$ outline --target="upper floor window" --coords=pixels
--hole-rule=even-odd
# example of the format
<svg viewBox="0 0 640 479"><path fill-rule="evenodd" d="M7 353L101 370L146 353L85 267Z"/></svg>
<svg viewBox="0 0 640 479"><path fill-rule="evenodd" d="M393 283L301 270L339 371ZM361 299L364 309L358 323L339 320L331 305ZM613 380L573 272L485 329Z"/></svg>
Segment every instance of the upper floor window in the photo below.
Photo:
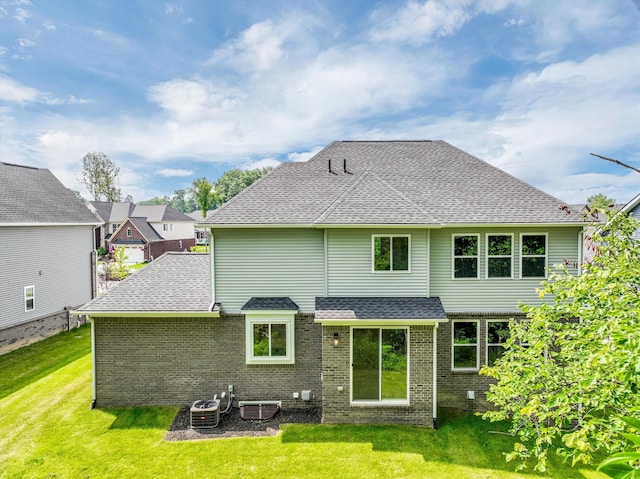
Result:
<svg viewBox="0 0 640 479"><path fill-rule="evenodd" d="M246 364L291 364L295 363L294 346L294 315L284 314L269 315L257 314L246 314Z"/></svg>
<svg viewBox="0 0 640 479"><path fill-rule="evenodd" d="M172 224L164 223L163 224L163 231L172 231Z"/></svg>
<svg viewBox="0 0 640 479"><path fill-rule="evenodd" d="M373 401L377 402L388 401L408 401L408 330L404 328L353 328L352 336L352 401Z"/></svg>
<svg viewBox="0 0 640 479"><path fill-rule="evenodd" d="M541 278L546 277L547 255L547 234L521 234L521 277L528 277Z"/></svg>
<svg viewBox="0 0 640 479"><path fill-rule="evenodd" d="M487 277L490 278L510 278L513 276L512 271L513 245L513 235L507 234L487 234Z"/></svg>
<svg viewBox="0 0 640 479"><path fill-rule="evenodd" d="M478 262L479 256L479 235L475 234L468 235L453 235L453 278L478 278L479 274Z"/></svg>
<svg viewBox="0 0 640 479"><path fill-rule="evenodd" d="M487 321L487 366L493 366L495 362L505 352L504 344L509 336L509 321Z"/></svg>
<svg viewBox="0 0 640 479"><path fill-rule="evenodd" d="M119 226L119 224L118 223L114 223L111 225L112 229L111 233L115 233Z"/></svg>
<svg viewBox="0 0 640 479"><path fill-rule="evenodd" d="M372 239L373 245L373 271L410 271L410 235L373 235Z"/></svg>
<svg viewBox="0 0 640 479"><path fill-rule="evenodd" d="M30 311L35 309L35 286L28 286L24 288L24 296L25 312Z"/></svg>
<svg viewBox="0 0 640 479"><path fill-rule="evenodd" d="M452 369L457 370L477 370L479 366L479 322L475 320L452 321Z"/></svg>
<svg viewBox="0 0 640 479"><path fill-rule="evenodd" d="M131 228L127 228L126 233L127 237L131 237L132 236L132 232Z"/></svg>

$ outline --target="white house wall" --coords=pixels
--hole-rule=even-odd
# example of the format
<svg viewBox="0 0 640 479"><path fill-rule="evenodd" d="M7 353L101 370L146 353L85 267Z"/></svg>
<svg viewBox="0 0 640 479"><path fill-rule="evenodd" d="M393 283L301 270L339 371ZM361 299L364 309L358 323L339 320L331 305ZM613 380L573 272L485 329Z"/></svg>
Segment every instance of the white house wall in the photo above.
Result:
<svg viewBox="0 0 640 479"><path fill-rule="evenodd" d="M240 312L240 309L250 297L279 297L288 296L297 304L302 312L312 312L315 308L315 297L324 295L324 260L323 231L308 229L224 229L214 230L212 238L215 264L214 273L215 280L216 302L220 302L222 310L226 312Z"/></svg>
<svg viewBox="0 0 640 479"><path fill-rule="evenodd" d="M91 299L91 253L93 249L93 226L45 226L41 227L0 227L0 329L18 325L51 314L62 311L64 307L81 305ZM35 286L35 309L25 312L24 293L24 286Z"/></svg>
<svg viewBox="0 0 640 479"><path fill-rule="evenodd" d="M428 231L424 229L393 230L375 229L330 229L327 233L328 296L429 296L428 250ZM372 234L410 235L410 251L411 263L409 272L372 272Z"/></svg>
<svg viewBox="0 0 640 479"><path fill-rule="evenodd" d="M190 238L195 238L195 222L176 222L174 223L164 223L170 225L167 231L163 230L163 223L150 223L153 228L166 240L176 240Z"/></svg>
<svg viewBox="0 0 640 479"><path fill-rule="evenodd" d="M580 227L552 228L537 227L533 228L511 228L507 226L498 228L465 228L432 230L431 235L431 296L439 296L447 312L510 312L519 310L518 305L522 302L529 304L540 304L541 300L535 290L540 284L543 278L530 278L520 279L520 233L547 233L548 265L563 264L565 259L569 262L568 270L576 275L579 258ZM502 234L513 233L513 279L486 279L486 233ZM480 234L479 278L452 279L452 234L475 234Z"/></svg>

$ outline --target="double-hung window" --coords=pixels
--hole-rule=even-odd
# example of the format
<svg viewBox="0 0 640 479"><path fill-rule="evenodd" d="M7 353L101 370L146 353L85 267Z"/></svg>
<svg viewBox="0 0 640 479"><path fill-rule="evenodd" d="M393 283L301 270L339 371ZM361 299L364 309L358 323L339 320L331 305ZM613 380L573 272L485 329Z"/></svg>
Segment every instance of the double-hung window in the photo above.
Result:
<svg viewBox="0 0 640 479"><path fill-rule="evenodd" d="M121 224L115 223L114 223L111 225L112 229L111 234L112 232L112 234L116 232L116 231L120 225Z"/></svg>
<svg viewBox="0 0 640 479"><path fill-rule="evenodd" d="M487 278L513 278L512 270L513 256L513 235L509 234L487 234L486 239L487 261L487 266L486 270Z"/></svg>
<svg viewBox="0 0 640 479"><path fill-rule="evenodd" d="M294 342L294 315L283 313L246 313L246 364L294 364L295 360Z"/></svg>
<svg viewBox="0 0 640 479"><path fill-rule="evenodd" d="M131 228L127 228L126 231L126 236L128 237L132 237L132 230Z"/></svg>
<svg viewBox="0 0 640 479"><path fill-rule="evenodd" d="M30 311L35 309L35 286L28 286L24 288L24 302L25 312Z"/></svg>
<svg viewBox="0 0 640 479"><path fill-rule="evenodd" d="M504 344L509 336L509 321L487 321L487 366L493 366L495 362L504 352Z"/></svg>
<svg viewBox="0 0 640 479"><path fill-rule="evenodd" d="M408 398L408 328L352 328L352 402L406 402Z"/></svg>
<svg viewBox="0 0 640 479"><path fill-rule="evenodd" d="M461 320L452 322L452 343L453 347L452 356L452 369L466 371L477 370L479 366L479 323L477 320Z"/></svg>
<svg viewBox="0 0 640 479"><path fill-rule="evenodd" d="M402 271L406 272L410 271L410 235L372 235L372 255L373 271Z"/></svg>
<svg viewBox="0 0 640 479"><path fill-rule="evenodd" d="M546 277L547 255L547 235L543 233L541 234L521 234L521 277L542 278Z"/></svg>
<svg viewBox="0 0 640 479"><path fill-rule="evenodd" d="M479 278L479 235L475 234L467 235L453 235L453 278Z"/></svg>

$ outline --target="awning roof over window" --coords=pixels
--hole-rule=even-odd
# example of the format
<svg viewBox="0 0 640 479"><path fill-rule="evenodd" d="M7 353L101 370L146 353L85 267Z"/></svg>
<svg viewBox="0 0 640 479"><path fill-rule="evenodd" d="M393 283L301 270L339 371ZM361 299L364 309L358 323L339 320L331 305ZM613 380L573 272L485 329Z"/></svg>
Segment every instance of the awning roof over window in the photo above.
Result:
<svg viewBox="0 0 640 479"><path fill-rule="evenodd" d="M448 321L445 311L439 297L316 297L315 304L315 322L328 322L332 323L343 322L383 322L390 319L394 324L403 321L409 323L425 323L444 322Z"/></svg>
<svg viewBox="0 0 640 479"><path fill-rule="evenodd" d="M241 309L242 311L253 310L259 310L278 311L282 310L287 311L297 311L300 307L288 297L251 297Z"/></svg>

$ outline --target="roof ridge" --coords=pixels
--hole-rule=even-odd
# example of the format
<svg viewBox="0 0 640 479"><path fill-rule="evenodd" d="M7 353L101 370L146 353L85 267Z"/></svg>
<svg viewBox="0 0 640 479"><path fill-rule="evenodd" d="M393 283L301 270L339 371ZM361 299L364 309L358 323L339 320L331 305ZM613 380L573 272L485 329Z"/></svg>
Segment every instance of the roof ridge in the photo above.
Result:
<svg viewBox="0 0 640 479"><path fill-rule="evenodd" d="M317 217L313 224L319 223L338 207L338 206L349 194L356 186L362 182L364 178L370 174L369 170L365 170L347 189L332 202L332 204L327 207L324 212Z"/></svg>
<svg viewBox="0 0 640 479"><path fill-rule="evenodd" d="M374 173L374 176L386 186L394 192L395 194L414 206L416 210L425 215L426 219L431 219L438 223L443 223L440 219L432 215L426 211L419 205L409 198L396 188L380 177Z"/></svg>

